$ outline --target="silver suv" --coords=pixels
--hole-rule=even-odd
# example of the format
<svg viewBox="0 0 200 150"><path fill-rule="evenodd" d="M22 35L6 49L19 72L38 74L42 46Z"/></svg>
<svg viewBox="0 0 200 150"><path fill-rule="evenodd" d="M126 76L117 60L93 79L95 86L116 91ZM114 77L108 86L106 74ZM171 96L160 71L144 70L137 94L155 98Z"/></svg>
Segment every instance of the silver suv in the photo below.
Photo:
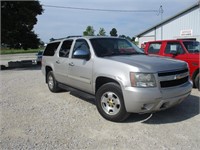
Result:
<svg viewBox="0 0 200 150"><path fill-rule="evenodd" d="M192 87L192 82L190 81L187 63L180 61L164 58L145 55L139 48L129 41L122 38L93 36L91 37L72 37L56 40L48 44L43 54L42 65L42 70L49 88L51 92L56 92L63 88L71 87L85 92L95 96L96 98L96 105L99 112L104 118L113 121L123 121L128 117L130 113L148 113L163 110L169 108L182 102L190 94Z"/></svg>

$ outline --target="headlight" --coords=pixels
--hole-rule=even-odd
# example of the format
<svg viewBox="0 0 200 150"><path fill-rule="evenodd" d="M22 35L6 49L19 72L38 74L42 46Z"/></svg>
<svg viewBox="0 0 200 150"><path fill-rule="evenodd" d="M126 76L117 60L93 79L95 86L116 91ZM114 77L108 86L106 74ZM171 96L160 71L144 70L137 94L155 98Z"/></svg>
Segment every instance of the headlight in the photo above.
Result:
<svg viewBox="0 0 200 150"><path fill-rule="evenodd" d="M146 87L144 88L149 87L156 87L156 83L154 75L149 73L135 73L131 72L130 75L131 85L134 87Z"/></svg>

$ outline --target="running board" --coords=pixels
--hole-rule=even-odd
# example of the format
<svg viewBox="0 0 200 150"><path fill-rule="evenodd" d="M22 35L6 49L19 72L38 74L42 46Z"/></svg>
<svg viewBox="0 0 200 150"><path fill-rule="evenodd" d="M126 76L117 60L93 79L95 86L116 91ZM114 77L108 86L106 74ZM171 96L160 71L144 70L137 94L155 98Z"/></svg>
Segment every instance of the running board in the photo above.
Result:
<svg viewBox="0 0 200 150"><path fill-rule="evenodd" d="M58 83L59 88L72 92L77 92L81 95L85 95L87 97L94 98L95 100L95 96L89 93L83 91L76 88L71 87L67 85L60 83Z"/></svg>

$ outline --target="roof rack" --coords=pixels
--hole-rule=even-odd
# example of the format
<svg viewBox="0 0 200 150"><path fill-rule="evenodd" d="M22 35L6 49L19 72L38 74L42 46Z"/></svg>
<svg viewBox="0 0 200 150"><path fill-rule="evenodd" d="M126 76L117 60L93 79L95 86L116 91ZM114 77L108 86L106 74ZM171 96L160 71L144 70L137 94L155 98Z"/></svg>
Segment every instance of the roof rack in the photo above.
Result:
<svg viewBox="0 0 200 150"><path fill-rule="evenodd" d="M82 37L82 35L77 35L73 36L67 36L67 38L80 37Z"/></svg>
<svg viewBox="0 0 200 150"><path fill-rule="evenodd" d="M52 41L60 40L69 38L78 37L83 37L80 35L77 35L73 36L69 36L61 38L54 39L54 37Z"/></svg>

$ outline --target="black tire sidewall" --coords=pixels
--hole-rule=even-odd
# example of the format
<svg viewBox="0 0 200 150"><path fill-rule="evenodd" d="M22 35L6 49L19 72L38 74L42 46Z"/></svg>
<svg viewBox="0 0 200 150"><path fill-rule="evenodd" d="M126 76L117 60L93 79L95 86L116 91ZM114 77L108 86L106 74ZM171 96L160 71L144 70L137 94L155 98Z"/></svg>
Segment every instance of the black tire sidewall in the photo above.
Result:
<svg viewBox="0 0 200 150"><path fill-rule="evenodd" d="M96 94L96 105L99 112L102 116L103 117L108 120L116 122L120 122L124 120L128 117L128 114L125 108L123 96L120 86L118 84L114 83L110 82L112 83L108 83L101 86L98 90ZM104 93L106 93L107 92L111 92L115 93L118 97L120 101L121 107L120 106L120 111L115 115L109 115L105 112L104 111L101 105L101 98Z"/></svg>
<svg viewBox="0 0 200 150"><path fill-rule="evenodd" d="M200 91L200 85L199 84L200 80L199 82L200 78L200 74L199 72L196 76L194 81L195 87L199 89Z"/></svg>

